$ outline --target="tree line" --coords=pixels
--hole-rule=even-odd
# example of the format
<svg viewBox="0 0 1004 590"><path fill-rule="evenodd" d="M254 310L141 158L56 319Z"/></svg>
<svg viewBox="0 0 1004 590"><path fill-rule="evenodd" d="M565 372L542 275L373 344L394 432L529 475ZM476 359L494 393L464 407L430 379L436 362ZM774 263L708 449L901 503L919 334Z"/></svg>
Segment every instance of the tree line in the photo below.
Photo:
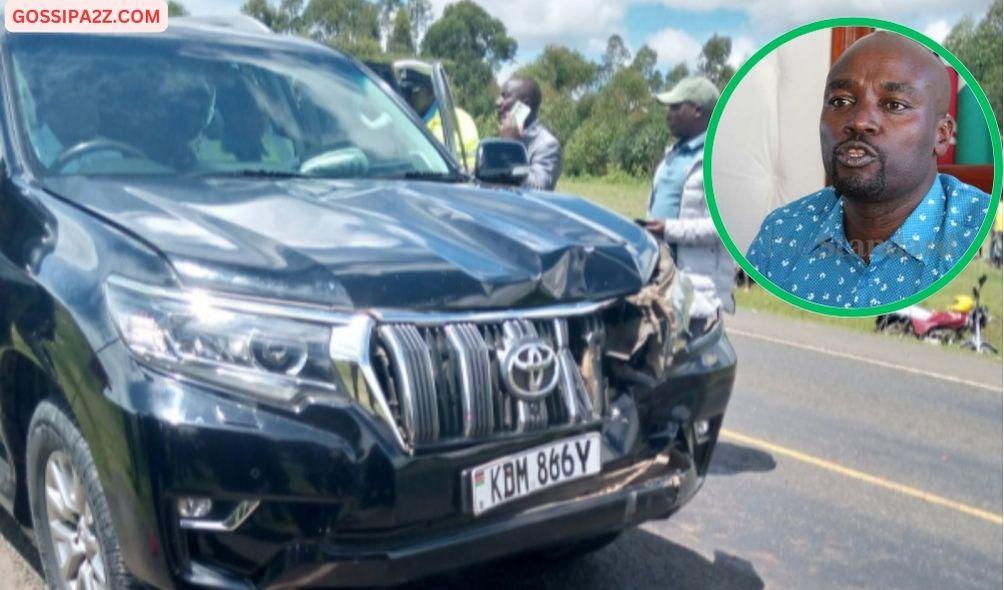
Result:
<svg viewBox="0 0 1004 590"><path fill-rule="evenodd" d="M278 4L265 0L247 0L241 11L259 20L277 32L306 36L371 62L413 57L442 60L452 83L456 103L473 116L483 137L498 135L495 102L498 92L497 74L517 53L518 45L501 22L472 0L461 0L447 6L440 17L433 21L430 0L281 0ZM652 98L653 93L665 90L691 73L685 62L664 72L657 69L658 53L646 44L632 56L620 35L612 35L599 63L591 61L579 52L560 45L549 45L534 61L519 68L518 73L532 76L541 86L544 98L540 119L563 144L565 174L601 176L613 174L649 175L671 138L665 126L665 111ZM723 87L735 72L727 62L732 49L729 37L714 35L705 45L696 68Z"/></svg>
<svg viewBox="0 0 1004 590"><path fill-rule="evenodd" d="M535 60L519 68L518 73L530 75L540 83L544 97L540 119L564 145L564 171L570 176L649 175L671 139L665 124L665 109L655 102L652 94L666 90L691 73L705 74L722 89L736 72L728 62L733 48L729 37L715 34L705 41L693 72L685 61L663 71L659 69L657 51L644 44L632 55L621 36L612 34L598 63L575 50L558 44L548 45ZM452 83L456 103L473 115L483 138L497 135L495 101L498 91L497 76L503 66L515 59L518 45L501 22L472 0L460 0L447 6L440 17L434 20L430 0L247 0L241 10L277 32L306 36L371 62L413 57L443 61ZM967 16L954 26L945 43L973 72L990 97L999 120L1001 113L1001 0L996 0L980 22ZM185 9L172 0L172 11Z"/></svg>
<svg viewBox="0 0 1004 590"><path fill-rule="evenodd" d="M1004 53L1004 13L1002 0L995 0L979 22L970 15L965 15L952 28L943 45L963 62L978 81L987 95L998 124L998 129L1002 129L1002 102L1004 95L1002 88L1002 53Z"/></svg>

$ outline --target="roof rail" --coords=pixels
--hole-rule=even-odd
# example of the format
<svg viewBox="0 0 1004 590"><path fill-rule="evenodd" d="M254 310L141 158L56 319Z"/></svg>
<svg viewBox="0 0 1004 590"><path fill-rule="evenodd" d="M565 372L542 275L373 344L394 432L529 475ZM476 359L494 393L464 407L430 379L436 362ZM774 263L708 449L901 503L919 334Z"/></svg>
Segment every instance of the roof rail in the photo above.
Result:
<svg viewBox="0 0 1004 590"><path fill-rule="evenodd" d="M242 14L234 15L192 16L172 17L169 22L175 24L182 24L190 26L220 28L230 29L244 32L261 33L272 33L271 29L259 20L247 15Z"/></svg>

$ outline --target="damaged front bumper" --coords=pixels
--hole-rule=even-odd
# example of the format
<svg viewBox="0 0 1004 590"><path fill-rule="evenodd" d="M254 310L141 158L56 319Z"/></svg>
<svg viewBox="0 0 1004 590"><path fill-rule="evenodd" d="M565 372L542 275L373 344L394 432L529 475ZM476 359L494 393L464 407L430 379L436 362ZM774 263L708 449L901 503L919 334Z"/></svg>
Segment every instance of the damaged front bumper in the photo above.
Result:
<svg viewBox="0 0 1004 590"><path fill-rule="evenodd" d="M645 468L615 470L597 477L587 485L578 486L579 495L566 499L536 500L535 505L499 518L474 523L462 529L412 542L386 544L366 550L340 544L336 539L321 543L299 544L286 550L258 580L261 588L290 589L308 586L355 587L394 585L497 558L597 536L671 514L696 492L699 480L694 464L682 453L664 453L655 460L645 462Z"/></svg>
<svg viewBox="0 0 1004 590"><path fill-rule="evenodd" d="M141 517L120 526L156 521L158 539L147 543L163 554L170 570L144 579L158 586L224 588L350 587L395 584L508 555L614 532L651 519L666 517L684 505L702 485L731 391L736 356L720 324L679 352L661 384L653 388L638 384L619 391L603 419L540 432L524 433L456 448L404 453L379 421L354 406L313 408L298 414L251 405L150 370L130 394L134 406L124 411L133 438L127 442L134 465L123 472L144 473L152 485L131 485L132 501ZM602 433L602 472L539 492L475 517L465 503L463 471L508 454L589 432ZM195 526L179 513L179 499L202 498L212 500L214 509L204 518L210 526ZM127 565L133 572L151 572L152 560L140 550L127 552ZM147 530L121 531L122 538L146 538Z"/></svg>

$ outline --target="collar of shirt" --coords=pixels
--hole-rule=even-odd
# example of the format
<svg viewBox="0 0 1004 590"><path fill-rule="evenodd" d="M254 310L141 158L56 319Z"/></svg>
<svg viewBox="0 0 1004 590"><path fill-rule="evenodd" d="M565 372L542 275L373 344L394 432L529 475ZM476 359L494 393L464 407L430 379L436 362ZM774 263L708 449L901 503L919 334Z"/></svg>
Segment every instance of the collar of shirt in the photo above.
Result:
<svg viewBox="0 0 1004 590"><path fill-rule="evenodd" d="M537 135L541 126L539 118L537 118L523 129L522 136L526 138L531 138Z"/></svg>
<svg viewBox="0 0 1004 590"><path fill-rule="evenodd" d="M936 177L934 183L911 214L892 237L890 241L896 244L916 259L923 261L925 256L930 254L928 251L940 231L945 215L946 196L940 177Z"/></svg>
<svg viewBox="0 0 1004 590"><path fill-rule="evenodd" d="M672 146L666 155L683 152L692 153L704 147L707 133L706 131L685 141L679 141Z"/></svg>
<svg viewBox="0 0 1004 590"><path fill-rule="evenodd" d="M888 240L872 250L880 259L883 254L893 255L895 246L919 261L923 262L925 250L940 229L940 224L944 214L944 204L946 197L941 183L937 177L931 187L915 209ZM823 219L818 232L810 244L810 248L822 248L827 243L834 243L840 250L856 255L846 237L843 221L844 214L843 199L829 186L828 188L836 202Z"/></svg>
<svg viewBox="0 0 1004 590"><path fill-rule="evenodd" d="M429 122L439 115L439 107L438 102L434 101L430 107L427 110L425 114L422 118L424 123L429 124Z"/></svg>
<svg viewBox="0 0 1004 590"><path fill-rule="evenodd" d="M854 252L845 236L843 221L843 204L842 200L831 187L827 187L828 196L834 199L833 205L829 208L829 212L823 219L815 236L808 244L810 249L824 248L827 243L834 243L841 251ZM813 204L808 207L814 208Z"/></svg>

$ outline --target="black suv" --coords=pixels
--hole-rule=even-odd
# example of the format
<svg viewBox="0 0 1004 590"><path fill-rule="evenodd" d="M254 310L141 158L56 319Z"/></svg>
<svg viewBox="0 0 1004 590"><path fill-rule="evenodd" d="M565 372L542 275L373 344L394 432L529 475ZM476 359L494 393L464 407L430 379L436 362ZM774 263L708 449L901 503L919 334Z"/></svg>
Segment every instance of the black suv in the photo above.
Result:
<svg viewBox="0 0 1004 590"><path fill-rule="evenodd" d="M633 524L670 515L690 499L702 483L733 384L735 355L719 324L702 334L687 333L692 289L653 240L632 222L576 197L497 186L521 176L509 144L483 143L476 178L468 177L385 82L355 60L309 41L202 25L178 24L159 35L3 35L0 234L0 501L23 526L33 528L48 584L55 588L278 588L390 584L513 553L594 548Z"/></svg>

